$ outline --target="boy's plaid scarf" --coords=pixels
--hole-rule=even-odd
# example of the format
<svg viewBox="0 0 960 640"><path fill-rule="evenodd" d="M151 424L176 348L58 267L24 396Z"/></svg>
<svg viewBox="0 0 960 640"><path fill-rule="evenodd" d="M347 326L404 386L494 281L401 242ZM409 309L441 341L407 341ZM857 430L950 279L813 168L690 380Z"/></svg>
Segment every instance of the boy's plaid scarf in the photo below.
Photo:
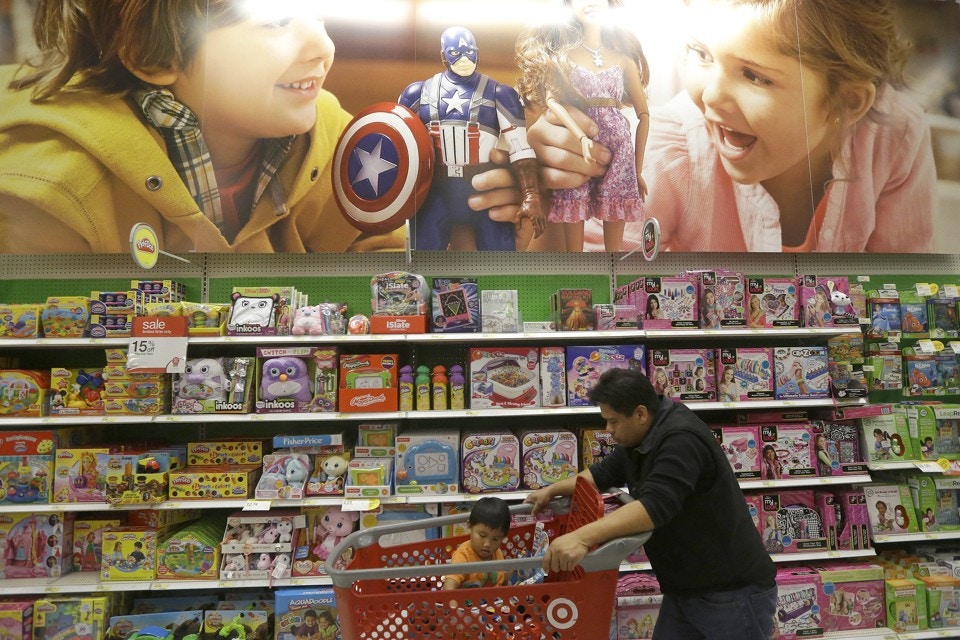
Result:
<svg viewBox="0 0 960 640"><path fill-rule="evenodd" d="M162 136L166 144L168 155L201 211L223 231L223 218L220 197L213 166L202 132L198 117L185 105L177 101L171 92L164 90L145 90L135 93L135 99L148 121ZM291 147L294 136L265 140L266 145L250 212L240 212L246 221L264 193L269 188L276 215L286 214L286 197L278 180L272 180Z"/></svg>

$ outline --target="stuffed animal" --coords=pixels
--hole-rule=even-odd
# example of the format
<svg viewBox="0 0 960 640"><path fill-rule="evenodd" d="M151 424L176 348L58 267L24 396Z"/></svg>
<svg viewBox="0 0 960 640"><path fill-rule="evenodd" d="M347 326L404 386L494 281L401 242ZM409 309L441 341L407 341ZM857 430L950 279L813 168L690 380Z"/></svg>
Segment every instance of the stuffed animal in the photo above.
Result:
<svg viewBox="0 0 960 640"><path fill-rule="evenodd" d="M262 367L261 398L268 401L280 398L290 398L302 402L309 402L313 396L313 384L305 361L297 357L286 356L265 360Z"/></svg>
<svg viewBox="0 0 960 640"><path fill-rule="evenodd" d="M269 570L271 568L273 560L269 553L261 553L256 563L256 569L263 571Z"/></svg>
<svg viewBox="0 0 960 640"><path fill-rule="evenodd" d="M306 481L309 474L308 464L303 458L296 456L291 456L285 463L284 470L287 485L298 486L302 486Z"/></svg>
<svg viewBox="0 0 960 640"><path fill-rule="evenodd" d="M263 530L257 538L257 542L261 544L273 544L279 541L280 532L275 524L271 524Z"/></svg>
<svg viewBox="0 0 960 640"><path fill-rule="evenodd" d="M283 543L287 543L292 541L293 523L291 520L281 520L276 523L276 529L278 533L278 542Z"/></svg>
<svg viewBox="0 0 960 640"><path fill-rule="evenodd" d="M338 506L334 505L327 508L322 517L315 527L315 545L312 551L316 557L321 560L327 559L334 548L341 540L353 531L359 519L359 513L354 511L344 511Z"/></svg>
<svg viewBox="0 0 960 640"><path fill-rule="evenodd" d="M321 335L325 333L325 324L324 319L320 305L299 307L294 313L293 326L290 332L294 335Z"/></svg>
<svg viewBox="0 0 960 640"><path fill-rule="evenodd" d="M324 460L321 466L322 471L321 479L323 483L323 493L335 493L342 492L344 483L344 477L347 471L348 463L344 457L337 455L331 455Z"/></svg>

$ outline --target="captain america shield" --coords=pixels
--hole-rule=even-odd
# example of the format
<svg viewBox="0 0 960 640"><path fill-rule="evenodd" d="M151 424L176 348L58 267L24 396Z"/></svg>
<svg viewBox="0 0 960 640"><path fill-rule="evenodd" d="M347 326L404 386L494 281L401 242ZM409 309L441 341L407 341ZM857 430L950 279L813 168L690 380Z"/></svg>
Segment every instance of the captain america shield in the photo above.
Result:
<svg viewBox="0 0 960 640"><path fill-rule="evenodd" d="M429 190L432 177L433 153L431 138L425 126L418 116L404 106L394 103L377 103L363 110L354 117L340 136L334 154L332 172L334 196L341 211L348 221L359 230L370 233L386 233L399 227L415 213Z"/></svg>

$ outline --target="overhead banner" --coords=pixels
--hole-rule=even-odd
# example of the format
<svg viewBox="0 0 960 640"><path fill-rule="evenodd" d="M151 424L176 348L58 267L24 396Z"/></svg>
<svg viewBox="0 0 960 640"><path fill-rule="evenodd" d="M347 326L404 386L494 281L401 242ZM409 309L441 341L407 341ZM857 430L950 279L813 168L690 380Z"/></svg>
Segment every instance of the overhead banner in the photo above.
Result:
<svg viewBox="0 0 960 640"><path fill-rule="evenodd" d="M0 253L59 254L128 252L132 228L145 224L156 232L158 244L173 254L230 252L283 253L402 250L447 251L570 251L647 252L651 227L659 229L657 251L713 252L956 253L960 233L960 3L942 0L768 0L614 0L596 4L559 0L369 0L335 3L294 0L185 0L148 6L133 0L45 3L9 0L0 9ZM358 114L400 104L423 123L417 158L390 156L413 152L409 144L397 145L391 129L344 137ZM36 9L44 12L39 47L32 26ZM401 201L389 190L414 179ZM399 170L420 167L412 178Z"/></svg>

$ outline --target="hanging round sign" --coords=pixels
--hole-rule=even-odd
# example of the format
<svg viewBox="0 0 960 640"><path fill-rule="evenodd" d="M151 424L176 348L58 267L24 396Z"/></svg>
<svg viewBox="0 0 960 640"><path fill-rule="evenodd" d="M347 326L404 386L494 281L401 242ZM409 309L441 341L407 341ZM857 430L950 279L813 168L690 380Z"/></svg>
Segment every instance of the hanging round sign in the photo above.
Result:
<svg viewBox="0 0 960 640"><path fill-rule="evenodd" d="M642 228L642 254L647 261L653 261L657 256L659 252L660 240L660 226L657 218L648 218Z"/></svg>
<svg viewBox="0 0 960 640"><path fill-rule="evenodd" d="M137 265L145 269L151 269L156 265L161 253L157 234L153 228L148 224L144 223L137 223L131 228L129 240L132 258Z"/></svg>
<svg viewBox="0 0 960 640"><path fill-rule="evenodd" d="M367 233L385 233L398 228L414 215L428 192L432 180L433 150L431 139L425 125L413 111L399 104L383 102L372 105L358 113L341 134L334 153L332 175L334 196L344 216L356 228Z"/></svg>

